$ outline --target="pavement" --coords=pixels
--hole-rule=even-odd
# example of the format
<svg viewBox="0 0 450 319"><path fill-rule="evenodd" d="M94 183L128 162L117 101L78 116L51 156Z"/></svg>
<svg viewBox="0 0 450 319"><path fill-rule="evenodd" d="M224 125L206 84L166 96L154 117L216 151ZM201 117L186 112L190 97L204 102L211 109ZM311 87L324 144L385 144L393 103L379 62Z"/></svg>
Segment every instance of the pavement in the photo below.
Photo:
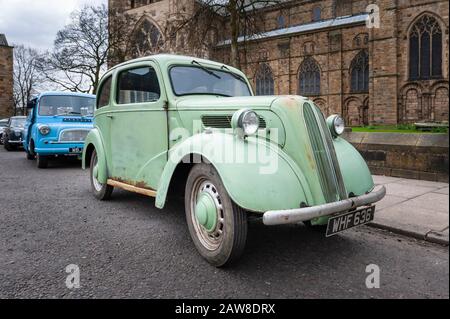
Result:
<svg viewBox="0 0 450 319"><path fill-rule="evenodd" d="M367 226L358 227L329 238L321 231L300 225L266 226L256 221L250 223L247 244L243 257L232 268L218 269L208 264L196 251L186 225L182 198L171 198L163 210L155 209L154 199L115 189L111 201L97 201L91 193L88 172L81 170L79 161L60 161L51 163L48 169L37 169L35 161L26 160L24 152L7 152L0 147L0 298L245 298L449 298L449 255L447 247ZM67 289L66 284L67 275L66 267L72 264L79 266L81 285L80 289ZM366 285L367 267L374 264L380 268L380 288L369 289Z"/></svg>
<svg viewBox="0 0 450 319"><path fill-rule="evenodd" d="M375 185L385 185L387 192L386 197L376 205L377 209L375 215L375 219L371 226L382 228L393 232L436 243L445 245L449 245L449 183L443 183L382 176L374 176Z"/></svg>

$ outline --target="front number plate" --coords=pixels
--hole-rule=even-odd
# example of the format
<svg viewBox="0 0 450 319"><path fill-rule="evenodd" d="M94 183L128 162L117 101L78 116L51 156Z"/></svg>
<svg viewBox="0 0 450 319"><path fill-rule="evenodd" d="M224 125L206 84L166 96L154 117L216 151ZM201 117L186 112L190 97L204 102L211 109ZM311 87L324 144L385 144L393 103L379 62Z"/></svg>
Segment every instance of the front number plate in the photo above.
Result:
<svg viewBox="0 0 450 319"><path fill-rule="evenodd" d="M350 212L333 217L329 218L326 234L327 238L345 230L355 227L371 222L374 218L375 206L371 206L363 208Z"/></svg>
<svg viewBox="0 0 450 319"><path fill-rule="evenodd" d="M74 148L70 148L69 151L71 153L79 154L82 153L83 149L84 148L80 148L76 147Z"/></svg>

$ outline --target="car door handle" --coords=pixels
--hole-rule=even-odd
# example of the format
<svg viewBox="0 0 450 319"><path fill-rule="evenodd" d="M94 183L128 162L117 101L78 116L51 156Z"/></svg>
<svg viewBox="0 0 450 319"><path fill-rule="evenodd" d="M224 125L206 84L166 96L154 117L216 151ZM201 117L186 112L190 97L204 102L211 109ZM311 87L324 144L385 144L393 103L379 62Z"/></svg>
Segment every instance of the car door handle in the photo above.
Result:
<svg viewBox="0 0 450 319"><path fill-rule="evenodd" d="M107 115L108 118L113 119L115 117L112 115Z"/></svg>

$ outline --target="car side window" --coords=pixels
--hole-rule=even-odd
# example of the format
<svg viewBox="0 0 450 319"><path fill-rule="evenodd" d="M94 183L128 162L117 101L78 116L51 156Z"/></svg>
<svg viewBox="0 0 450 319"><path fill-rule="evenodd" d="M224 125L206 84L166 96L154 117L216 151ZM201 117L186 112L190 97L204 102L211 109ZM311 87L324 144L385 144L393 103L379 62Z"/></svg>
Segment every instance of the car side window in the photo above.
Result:
<svg viewBox="0 0 450 319"><path fill-rule="evenodd" d="M97 108L101 108L109 105L110 99L111 86L112 80L112 76L109 76L103 83L103 84L100 89L98 96Z"/></svg>
<svg viewBox="0 0 450 319"><path fill-rule="evenodd" d="M118 83L116 100L118 104L134 104L139 103L154 102L159 100L161 92L156 72L152 67L142 67L138 68L127 70L120 73L118 77Z"/></svg>

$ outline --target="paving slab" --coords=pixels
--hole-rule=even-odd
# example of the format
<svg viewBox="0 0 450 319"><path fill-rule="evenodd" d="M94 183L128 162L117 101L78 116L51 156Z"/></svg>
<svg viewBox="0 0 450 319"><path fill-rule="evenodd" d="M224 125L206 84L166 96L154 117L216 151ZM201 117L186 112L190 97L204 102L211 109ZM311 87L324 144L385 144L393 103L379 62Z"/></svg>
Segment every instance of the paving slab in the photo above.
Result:
<svg viewBox="0 0 450 319"><path fill-rule="evenodd" d="M449 188L448 186L443 188L442 188L435 191L434 192L436 193L449 195Z"/></svg>
<svg viewBox="0 0 450 319"><path fill-rule="evenodd" d="M380 185L385 185L385 184L397 182L402 180L403 179L389 176L378 175L374 175L373 178L375 184Z"/></svg>
<svg viewBox="0 0 450 319"><path fill-rule="evenodd" d="M450 184L446 183L438 182L421 180L407 179L400 179L395 182L397 183L405 185L417 186L424 187L438 188L438 189L446 187Z"/></svg>
<svg viewBox="0 0 450 319"><path fill-rule="evenodd" d="M441 244L448 245L449 241L448 229L449 225L449 188L448 184L444 183L433 182L381 176L374 176L374 183L386 185L387 194L383 200L378 203L374 221L370 225L376 227L386 229L393 232Z"/></svg>
<svg viewBox="0 0 450 319"><path fill-rule="evenodd" d="M406 184L402 184L395 182L397 183L394 183L386 184L387 195L391 195L395 196L402 197L409 199L428 193L435 191L439 189L439 187L426 187L414 185Z"/></svg>
<svg viewBox="0 0 450 319"><path fill-rule="evenodd" d="M407 198L391 195L386 195L381 201L376 204L376 210L378 211L395 205L406 201L409 199L405 199Z"/></svg>
<svg viewBox="0 0 450 319"><path fill-rule="evenodd" d="M433 193L428 193L409 200L406 202L411 206L431 210L438 212L442 212L448 215L449 213L449 197L448 195L436 193L432 192Z"/></svg>

